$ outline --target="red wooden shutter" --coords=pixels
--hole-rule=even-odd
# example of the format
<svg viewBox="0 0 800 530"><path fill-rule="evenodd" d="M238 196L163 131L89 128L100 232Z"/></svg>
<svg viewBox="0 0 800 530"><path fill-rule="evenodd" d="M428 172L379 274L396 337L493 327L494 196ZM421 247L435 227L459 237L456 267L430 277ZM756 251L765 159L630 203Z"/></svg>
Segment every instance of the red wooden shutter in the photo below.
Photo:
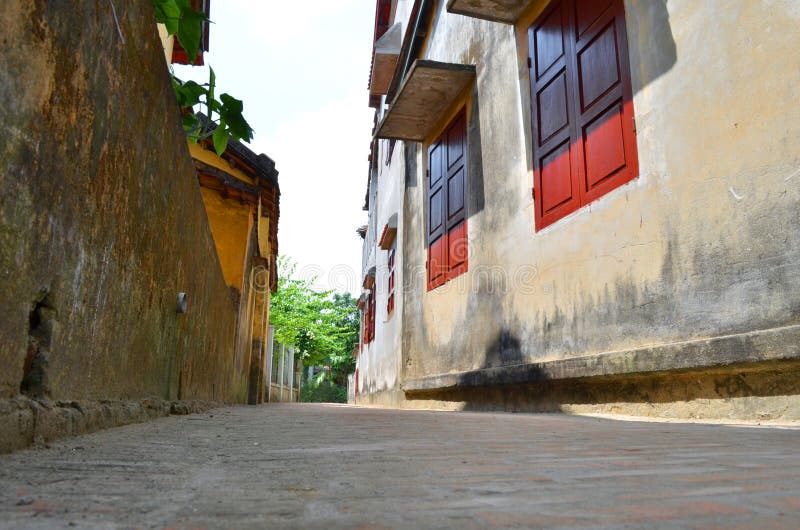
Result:
<svg viewBox="0 0 800 530"><path fill-rule="evenodd" d="M374 292L370 294L369 301L369 332L370 342L374 341L375 335L375 311L376 305L375 294Z"/></svg>
<svg viewBox="0 0 800 530"><path fill-rule="evenodd" d="M570 146L575 143L572 109L569 105L574 98L572 93L574 72L569 55L568 35L570 23L569 10L571 0L559 0L552 3L545 12L528 30L532 107L534 187L536 196L535 205L536 226L540 228L547 225L577 209L580 205L576 164L571 155Z"/></svg>
<svg viewBox="0 0 800 530"><path fill-rule="evenodd" d="M447 252L446 221L445 217L446 209L445 167L447 146L446 142L440 139L429 148L428 159L428 281L429 290L444 283L447 269Z"/></svg>
<svg viewBox="0 0 800 530"><path fill-rule="evenodd" d="M389 271L387 308L387 314L391 314L394 310L395 290L395 273L394 268L395 254L395 250L394 248L389 251L388 266Z"/></svg>
<svg viewBox="0 0 800 530"><path fill-rule="evenodd" d="M462 110L450 124L439 139L429 148L428 157L429 178L428 183L428 288L433 289L467 270L467 256L466 183L467 140L466 129L466 113Z"/></svg>
<svg viewBox="0 0 800 530"><path fill-rule="evenodd" d="M638 167L633 120L632 97L623 0L559 0L552 3L545 12L529 29L532 126L535 198L535 217L537 229L543 228L638 175Z"/></svg>
<svg viewBox="0 0 800 530"><path fill-rule="evenodd" d="M575 4L575 20L571 42L574 52L578 98L575 102L578 130L581 148L576 150L579 157L580 191L584 205L638 176L638 165L634 127L631 81L623 0L577 0Z"/></svg>
<svg viewBox="0 0 800 530"><path fill-rule="evenodd" d="M463 110L454 121L447 132L447 223L448 249L447 253L448 263L447 279L452 279L466 270L468 252L467 243L466 216L466 118Z"/></svg>

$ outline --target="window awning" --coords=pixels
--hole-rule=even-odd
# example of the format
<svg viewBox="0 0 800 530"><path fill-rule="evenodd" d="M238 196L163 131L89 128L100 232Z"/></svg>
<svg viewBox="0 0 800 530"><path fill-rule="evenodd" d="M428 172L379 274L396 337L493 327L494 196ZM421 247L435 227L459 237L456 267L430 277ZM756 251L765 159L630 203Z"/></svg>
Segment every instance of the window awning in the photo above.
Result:
<svg viewBox="0 0 800 530"><path fill-rule="evenodd" d="M447 10L452 13L464 15L470 17L505 23L515 23L522 13L532 2L532 0L448 0L447 6Z"/></svg>
<svg viewBox="0 0 800 530"><path fill-rule="evenodd" d="M371 290L375 283L376 271L376 267L372 266L368 271L365 277L362 285L364 289Z"/></svg>
<svg viewBox="0 0 800 530"><path fill-rule="evenodd" d="M375 47L370 83L370 94L378 96L386 95L392 80L402 46L402 23L396 23L376 42Z"/></svg>
<svg viewBox="0 0 800 530"><path fill-rule="evenodd" d="M378 243L379 247L383 250L391 250L393 247L397 232L397 214L392 214L384 228Z"/></svg>
<svg viewBox="0 0 800 530"><path fill-rule="evenodd" d="M399 89L397 94L377 130L376 137L383 139L397 139L411 141L423 141L458 96L475 78L475 66L459 64L445 63L427 60L416 60Z"/></svg>

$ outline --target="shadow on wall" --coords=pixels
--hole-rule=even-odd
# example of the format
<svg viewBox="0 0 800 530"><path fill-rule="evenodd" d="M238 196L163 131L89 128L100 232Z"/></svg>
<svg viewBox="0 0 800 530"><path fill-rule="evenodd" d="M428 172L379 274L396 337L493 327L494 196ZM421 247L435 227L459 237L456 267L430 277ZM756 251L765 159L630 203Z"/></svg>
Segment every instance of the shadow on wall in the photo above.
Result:
<svg viewBox="0 0 800 530"><path fill-rule="evenodd" d="M667 6L667 0L640 0L635 2L636 8L634 15L627 18L627 25L629 32L629 52L631 65L639 67L631 71L633 93L637 94L651 83L671 70L677 62L677 48L672 33ZM635 37L635 41L630 40Z"/></svg>

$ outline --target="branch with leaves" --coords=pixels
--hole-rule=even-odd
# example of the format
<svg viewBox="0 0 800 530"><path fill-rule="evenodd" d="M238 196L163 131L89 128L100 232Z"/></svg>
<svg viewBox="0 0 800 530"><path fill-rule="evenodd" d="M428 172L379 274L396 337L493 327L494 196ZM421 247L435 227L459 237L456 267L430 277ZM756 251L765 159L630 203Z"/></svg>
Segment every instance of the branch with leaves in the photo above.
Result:
<svg viewBox="0 0 800 530"><path fill-rule="evenodd" d="M199 105L206 110L206 120L192 112L183 115L183 128L192 144L212 136L214 148L219 156L224 152L230 139L249 142L253 137L253 130L243 116L243 102L226 93L221 94L216 100L216 75L210 67L209 83L199 84L193 81L182 81L171 72L173 88L179 105L183 108L192 108ZM182 47L186 50L190 63L194 62L199 50L202 37L202 24L210 22L204 13L191 9L190 0L151 0L154 7L157 22L165 25L168 35L175 35Z"/></svg>
<svg viewBox="0 0 800 530"><path fill-rule="evenodd" d="M271 297L270 310L270 323L275 326L275 339L282 344L294 344L305 366L326 366L331 368L320 373L314 384L319 385L326 377L341 385L345 384L346 376L354 370L353 350L359 339L359 315L355 299L348 293L337 293L330 291L317 292L311 288L311 282L294 279L295 264L284 255L278 258L278 291Z"/></svg>

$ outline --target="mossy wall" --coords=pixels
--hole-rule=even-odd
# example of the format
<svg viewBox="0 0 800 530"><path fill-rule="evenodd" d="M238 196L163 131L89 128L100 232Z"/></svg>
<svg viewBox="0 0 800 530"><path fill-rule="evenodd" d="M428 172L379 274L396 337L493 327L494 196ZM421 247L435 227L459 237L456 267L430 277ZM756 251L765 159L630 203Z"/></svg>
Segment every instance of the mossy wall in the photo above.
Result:
<svg viewBox="0 0 800 530"><path fill-rule="evenodd" d="M41 0L6 0L0 4L0 121L4 124L0 146L0 399L18 394L27 365L43 373L43 392L53 399L131 399L149 397L242 401L246 396L246 364L234 358L236 314L228 296L170 82L150 2L134 0L114 0L118 27L110 1L48 2ZM175 305L179 291L188 293L188 314L178 314Z"/></svg>

